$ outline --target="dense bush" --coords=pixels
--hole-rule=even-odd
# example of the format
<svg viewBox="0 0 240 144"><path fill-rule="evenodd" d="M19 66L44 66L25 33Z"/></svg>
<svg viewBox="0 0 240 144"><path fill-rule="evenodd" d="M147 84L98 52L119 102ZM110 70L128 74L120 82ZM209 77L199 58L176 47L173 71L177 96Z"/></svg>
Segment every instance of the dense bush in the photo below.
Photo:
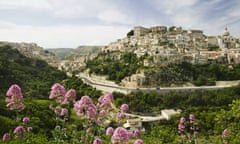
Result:
<svg viewBox="0 0 240 144"><path fill-rule="evenodd" d="M143 65L143 59L136 56L136 54L130 53L125 53L122 55L120 55L120 59L118 60L115 59L110 57L106 54L101 54L97 57L92 60L88 61L87 62L87 68L91 69L90 70L90 73L93 73L101 75L107 75L109 80L112 80L116 82L121 82L122 79L126 77L136 73L137 69Z"/></svg>

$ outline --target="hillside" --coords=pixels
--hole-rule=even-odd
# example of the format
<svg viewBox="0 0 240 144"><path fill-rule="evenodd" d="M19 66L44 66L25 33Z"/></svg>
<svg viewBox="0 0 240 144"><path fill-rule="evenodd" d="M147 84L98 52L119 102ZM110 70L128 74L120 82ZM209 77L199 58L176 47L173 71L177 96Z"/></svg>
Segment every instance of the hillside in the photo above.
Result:
<svg viewBox="0 0 240 144"><path fill-rule="evenodd" d="M52 84L56 82L61 82L62 80L67 78L65 74L65 73L62 72L53 67L49 66L45 61L37 59L29 58L22 54L16 49L15 49L8 45L5 45L0 47L0 80L1 84L0 91L0 97L4 97L7 90L11 84L15 84L16 83L20 85L22 87L23 91L27 91L28 92L26 96L27 97L43 98L46 99L46 95L48 95L48 91Z"/></svg>
<svg viewBox="0 0 240 144"><path fill-rule="evenodd" d="M0 46L10 46L14 49L16 49L22 54L29 58L31 58L43 60L45 61L49 64L55 67L59 64L60 61L59 60L54 54L55 53L52 53L39 46L35 43L24 43L26 42L19 43L11 42L7 42L3 41L5 42L0 42Z"/></svg>
<svg viewBox="0 0 240 144"><path fill-rule="evenodd" d="M98 53L102 47L103 46L79 46L79 47L74 49L72 48L58 48L46 49L49 51L53 53L59 58L63 60L72 60L74 58L81 56L85 56Z"/></svg>
<svg viewBox="0 0 240 144"><path fill-rule="evenodd" d="M72 133L86 134L84 119L75 115L73 110L65 122L65 117L55 115L55 113L49 109L49 104L57 104L54 100L48 101L49 92L52 84L56 82L62 83L67 90L74 88L77 93L77 99L84 95L90 95L96 103L97 97L103 94L84 84L78 78L67 78L65 74L48 65L46 62L36 59L31 59L23 55L15 49L13 49L9 46L2 46L0 49L0 83L1 81L0 108L0 136L7 132L12 133L15 127L19 125L27 126L22 124L21 119L26 116L30 117L30 122L28 126L34 127L32 133L28 132L24 135L24 139L12 138L11 143L22 143L30 140L33 143L59 143L54 140L62 139L66 143L74 143L72 140L80 137ZM168 144L177 143L179 137L177 133L178 129L178 119L182 116L186 117L190 114L195 114L198 129L195 131L199 133L197 136L199 143L221 143L221 133L226 128L231 132L230 139L230 143L239 143L239 101L239 86L231 88L214 91L179 92L162 95L155 93L132 93L125 96L118 93L113 93L115 101L117 107L124 103L129 104L130 112L149 113L158 114L162 108L181 108L184 112L168 121L163 121L147 123L142 124L146 131L141 136L145 143ZM16 83L21 86L24 97L25 109L19 113L15 111L8 110L5 105L5 94L10 85ZM130 53L123 55L123 59L113 65L119 67L118 71L122 71L122 67L129 72L136 69L127 69L125 67L134 68L133 66L138 64L138 57ZM102 126L95 129L99 131L102 139L110 141L110 137L105 137L105 126L93 124L96 126ZM60 124L62 128L57 129L56 124ZM69 109L74 109L69 105L67 105ZM117 126L115 122L110 125ZM129 65L126 61L133 64ZM68 131L65 133L66 128ZM128 65L122 65L124 63ZM112 69L117 69L113 67Z"/></svg>
<svg viewBox="0 0 240 144"><path fill-rule="evenodd" d="M63 48L49 49L47 50L54 54L61 60L58 66L59 69L66 72L71 73L78 73L83 69L85 68L86 62L88 60L90 60L94 58L98 54L102 47L100 46L79 46L79 47L75 49L69 48Z"/></svg>
<svg viewBox="0 0 240 144"><path fill-rule="evenodd" d="M87 61L87 67L90 73L94 73L100 75L105 75L110 80L117 82L126 87L144 87L167 86L200 85L214 85L216 81L223 80L239 80L240 58L240 47L239 38L231 36L230 32L226 28L222 35L212 36L205 35L202 30L191 29L187 30L180 27L176 27L156 26L148 28L137 26L127 33L125 37L117 40L104 47L99 55ZM123 60L126 53L133 53L132 57L136 57L139 59L133 64L126 65L119 63ZM233 40L231 42L225 41L229 39Z"/></svg>
<svg viewBox="0 0 240 144"><path fill-rule="evenodd" d="M46 50L49 50L47 51L54 53L55 55L56 56L61 59L64 59L74 53L74 49L72 48L51 48Z"/></svg>

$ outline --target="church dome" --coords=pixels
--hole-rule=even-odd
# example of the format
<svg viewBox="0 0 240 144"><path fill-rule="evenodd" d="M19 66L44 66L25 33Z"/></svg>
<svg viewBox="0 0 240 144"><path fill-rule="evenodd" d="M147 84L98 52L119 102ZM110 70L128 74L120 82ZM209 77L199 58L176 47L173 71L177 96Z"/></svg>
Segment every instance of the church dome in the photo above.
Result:
<svg viewBox="0 0 240 144"><path fill-rule="evenodd" d="M223 36L230 36L230 34L227 28L225 28L225 30L223 34Z"/></svg>

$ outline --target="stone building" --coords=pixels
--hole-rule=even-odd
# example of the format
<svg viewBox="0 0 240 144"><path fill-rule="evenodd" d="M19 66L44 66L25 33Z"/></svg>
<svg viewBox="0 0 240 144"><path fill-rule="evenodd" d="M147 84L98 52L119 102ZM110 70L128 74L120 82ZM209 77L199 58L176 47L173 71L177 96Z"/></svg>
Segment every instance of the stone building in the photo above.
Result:
<svg viewBox="0 0 240 144"><path fill-rule="evenodd" d="M223 34L221 35L223 36L219 36L218 39L218 43L220 48L223 49L235 48L236 46L236 42L237 40L233 37L230 35L230 33L226 27L225 30Z"/></svg>
<svg viewBox="0 0 240 144"><path fill-rule="evenodd" d="M158 33L162 34L167 32L167 27L165 26L154 26L156 27L152 27L149 29L153 32L151 33Z"/></svg>
<svg viewBox="0 0 240 144"><path fill-rule="evenodd" d="M149 29L147 28L145 28L141 26L136 26L138 27L134 27L134 36L138 37L143 36L149 32Z"/></svg>
<svg viewBox="0 0 240 144"><path fill-rule="evenodd" d="M213 47L216 46L214 47L219 47L218 40L216 36L208 36L206 40L207 42L207 47L210 48L208 47Z"/></svg>
<svg viewBox="0 0 240 144"><path fill-rule="evenodd" d="M142 87L144 83L146 78L143 72L137 74L135 74L129 77L125 77L121 82L121 85L127 87L134 87L134 88L138 87Z"/></svg>

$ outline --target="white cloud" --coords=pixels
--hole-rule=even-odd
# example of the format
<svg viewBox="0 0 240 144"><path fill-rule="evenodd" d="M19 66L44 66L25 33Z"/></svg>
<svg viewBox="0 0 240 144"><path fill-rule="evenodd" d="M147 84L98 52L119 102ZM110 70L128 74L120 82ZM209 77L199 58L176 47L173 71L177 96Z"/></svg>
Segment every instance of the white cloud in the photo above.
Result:
<svg viewBox="0 0 240 144"><path fill-rule="evenodd" d="M4 10L9 9L27 8L36 9L49 9L50 7L49 2L48 4L47 0L1 0L0 3L0 9Z"/></svg>
<svg viewBox="0 0 240 144"><path fill-rule="evenodd" d="M133 20L122 12L115 9L116 10L110 9L106 9L108 10L103 11L98 14L98 18L103 21L107 23L113 23L128 24L133 24Z"/></svg>
<svg viewBox="0 0 240 144"><path fill-rule="evenodd" d="M80 45L106 45L113 41L114 41L119 38L123 38L128 31L129 29L128 27L120 26L107 26L87 25L89 26L83 25L79 26L71 25L58 25L60 26L48 27L41 27L19 26L15 26L14 28L8 29L0 29L0 34L5 36L1 38L0 37L1 41L27 42L34 42L46 48L55 47L76 47Z"/></svg>
<svg viewBox="0 0 240 144"><path fill-rule="evenodd" d="M188 7L191 6L197 2L199 0L160 0L162 1L157 0L153 0L153 3L156 9L160 10L158 11L163 11L167 14L171 14L169 15L175 14L176 11L180 9L184 10L184 7Z"/></svg>
<svg viewBox="0 0 240 144"><path fill-rule="evenodd" d="M83 44L106 44L118 38L122 38L132 27L128 27L128 25L140 25L148 27L155 25L159 25L163 24L169 26L173 25L180 26L187 29L192 28L203 29L206 34L221 34L225 26L228 26L230 31L234 34L240 35L239 24L240 11L239 7L240 3L236 0L229 1L219 0L204 1L198 0L154 0L150 1L144 0L138 2L139 5L133 4L131 0L90 0L21 0L0 0L0 10L4 12L0 14L1 18L0 23L0 40L35 42L45 47L76 47ZM31 18L35 18L35 15L38 22L31 22ZM24 13L16 13L22 10L24 10ZM146 4L148 8L144 9ZM84 25L84 24L92 23L89 25ZM47 25L48 21L51 26Z"/></svg>
<svg viewBox="0 0 240 144"><path fill-rule="evenodd" d="M70 17L70 18L78 16L88 16L92 14L92 10L94 13L93 6L94 5L90 5L89 2L87 4L86 0L70 0L66 1L60 0L49 0L48 2L51 6L51 10L55 16L60 17Z"/></svg>

